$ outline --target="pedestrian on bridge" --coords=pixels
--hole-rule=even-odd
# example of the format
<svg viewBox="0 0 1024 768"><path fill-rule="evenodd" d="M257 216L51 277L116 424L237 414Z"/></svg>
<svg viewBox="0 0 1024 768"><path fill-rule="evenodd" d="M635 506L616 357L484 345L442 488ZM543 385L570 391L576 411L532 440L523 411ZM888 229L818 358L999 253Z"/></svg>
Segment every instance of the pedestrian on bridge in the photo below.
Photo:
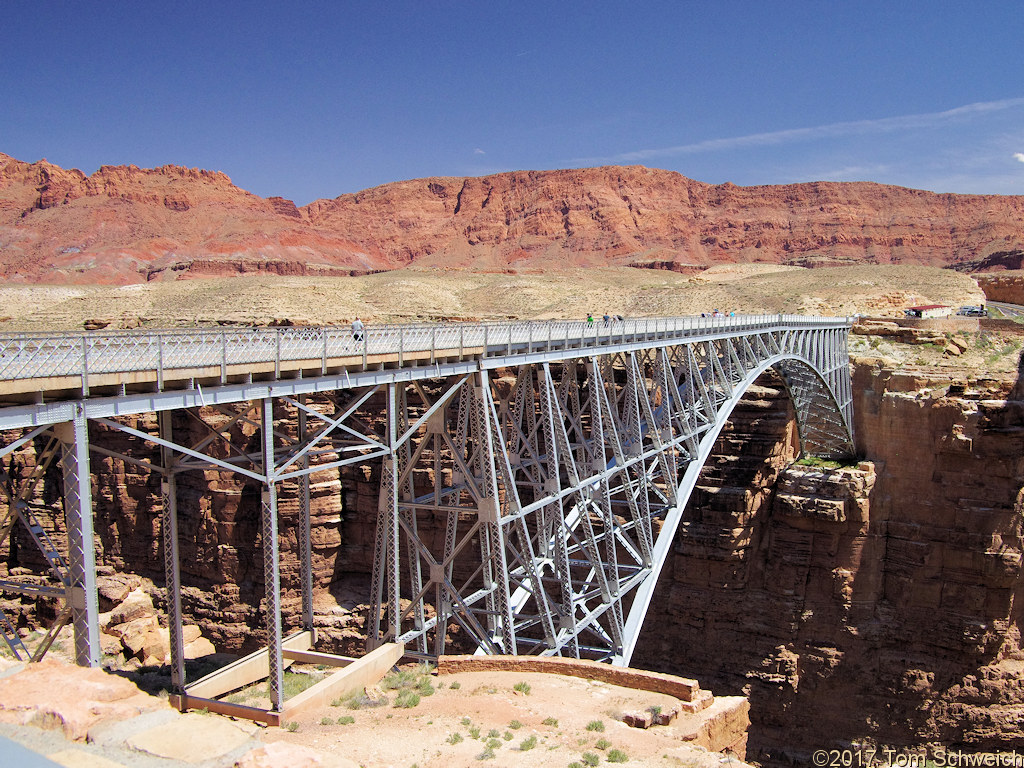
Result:
<svg viewBox="0 0 1024 768"><path fill-rule="evenodd" d="M363 341L364 327L363 323L357 316L351 326L352 333L354 341L359 342Z"/></svg>

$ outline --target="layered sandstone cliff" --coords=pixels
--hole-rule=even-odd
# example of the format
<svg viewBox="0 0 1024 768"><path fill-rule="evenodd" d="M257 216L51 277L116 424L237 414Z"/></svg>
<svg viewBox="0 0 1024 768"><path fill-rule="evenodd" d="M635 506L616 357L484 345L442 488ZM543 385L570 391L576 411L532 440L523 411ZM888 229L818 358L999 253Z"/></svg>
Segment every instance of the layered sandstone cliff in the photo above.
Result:
<svg viewBox="0 0 1024 768"><path fill-rule="evenodd" d="M0 154L0 278L22 282L133 283L152 279L259 272L294 275L339 275L415 265L486 269L526 269L558 266L629 265L694 272L719 263L758 262L807 266L858 264L921 264L970 268L991 256L1024 249L1024 197L939 194L869 183L823 183L752 187L702 184L672 172L636 166L506 173L477 178L433 178L393 183L301 207L281 198L264 199L235 187L223 173L177 167L104 166L90 176L45 162L25 163Z"/></svg>
<svg viewBox="0 0 1024 768"><path fill-rule="evenodd" d="M1024 408L1019 384L955 374L898 372L868 359L854 365L858 447L868 461L838 471L779 464L793 443L786 429L740 411L732 429L755 437L722 441L686 516L673 559L663 575L634 662L683 674L696 669L716 690L743 693L751 699L751 758L769 765L808 764L812 750L858 744L912 751L927 745L961 745L971 752L1018 748L1023 744L1018 724L1024 713L1020 619L1022 531ZM768 482L750 489L753 476Z"/></svg>

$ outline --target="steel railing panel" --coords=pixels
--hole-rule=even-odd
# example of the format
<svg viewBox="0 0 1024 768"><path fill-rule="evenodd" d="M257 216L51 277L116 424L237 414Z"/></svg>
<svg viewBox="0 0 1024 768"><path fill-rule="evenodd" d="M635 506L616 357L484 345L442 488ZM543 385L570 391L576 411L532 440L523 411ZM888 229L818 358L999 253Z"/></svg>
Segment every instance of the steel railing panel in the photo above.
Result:
<svg viewBox="0 0 1024 768"><path fill-rule="evenodd" d="M358 340L346 327L315 327L188 329L41 334L35 333L0 335L0 380L13 380L157 370L161 381L179 371L220 367L223 373L230 367L273 363L277 371L287 361L310 361L379 355L404 355L415 352L420 360L425 352L450 354L482 349L485 356L554 349L590 349L617 343L633 344L697 334L738 334L783 327L796 332L850 324L849 319L786 315L761 315L725 317L595 318L591 321L517 321L501 323L458 323L367 326Z"/></svg>

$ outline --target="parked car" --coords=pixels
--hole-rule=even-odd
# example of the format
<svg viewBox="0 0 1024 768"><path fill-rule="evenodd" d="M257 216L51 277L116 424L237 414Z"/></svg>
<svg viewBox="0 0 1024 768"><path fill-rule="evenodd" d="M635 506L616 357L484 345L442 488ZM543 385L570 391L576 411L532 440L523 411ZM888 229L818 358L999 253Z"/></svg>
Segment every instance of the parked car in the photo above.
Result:
<svg viewBox="0 0 1024 768"><path fill-rule="evenodd" d="M976 317L988 317L988 312L984 305L977 306L962 306L957 312L958 315Z"/></svg>

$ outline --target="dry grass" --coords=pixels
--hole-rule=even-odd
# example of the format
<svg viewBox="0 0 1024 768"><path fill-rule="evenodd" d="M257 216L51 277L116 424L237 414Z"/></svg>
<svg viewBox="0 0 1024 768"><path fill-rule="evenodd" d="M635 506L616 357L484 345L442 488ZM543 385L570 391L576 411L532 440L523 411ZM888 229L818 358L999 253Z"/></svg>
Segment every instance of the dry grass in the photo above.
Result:
<svg viewBox="0 0 1024 768"><path fill-rule="evenodd" d="M296 324L348 324L357 315L368 323L450 320L583 318L589 312L641 316L696 314L717 308L725 311L778 313L898 315L907 306L922 303L962 305L983 301L983 295L972 278L939 268L881 266L807 269L760 265L722 265L693 277L666 271L626 268L599 268L517 273L454 271L436 269L402 270L354 278L242 277L162 282L116 287L88 286L0 285L0 301L7 319L0 321L0 331L43 331L80 329L87 318L110 321L110 328L231 324L264 325L285 319Z"/></svg>

